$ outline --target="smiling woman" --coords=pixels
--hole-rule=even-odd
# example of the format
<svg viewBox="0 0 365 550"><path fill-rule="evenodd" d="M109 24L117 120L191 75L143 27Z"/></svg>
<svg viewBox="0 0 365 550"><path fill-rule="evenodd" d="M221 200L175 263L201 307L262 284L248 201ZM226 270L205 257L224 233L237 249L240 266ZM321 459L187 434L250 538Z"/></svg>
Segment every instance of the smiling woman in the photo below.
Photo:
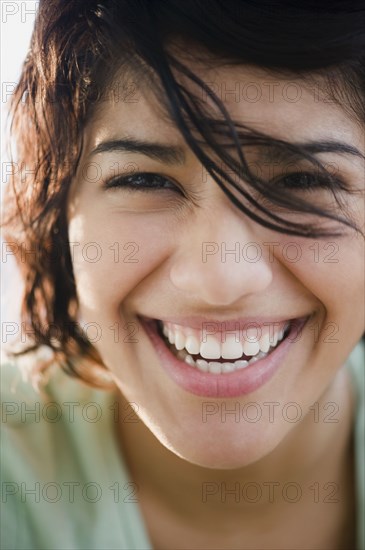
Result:
<svg viewBox="0 0 365 550"><path fill-rule="evenodd" d="M11 107L20 170L14 172L6 197L8 217L5 225L8 244L17 256L26 284L18 349L9 350L9 361L3 366L4 438L4 548L247 549L364 549L364 345L364 182L365 10L361 2L307 2L299 8L291 1L109 0L94 2L41 0L31 45ZM29 380L17 379L25 357Z"/></svg>

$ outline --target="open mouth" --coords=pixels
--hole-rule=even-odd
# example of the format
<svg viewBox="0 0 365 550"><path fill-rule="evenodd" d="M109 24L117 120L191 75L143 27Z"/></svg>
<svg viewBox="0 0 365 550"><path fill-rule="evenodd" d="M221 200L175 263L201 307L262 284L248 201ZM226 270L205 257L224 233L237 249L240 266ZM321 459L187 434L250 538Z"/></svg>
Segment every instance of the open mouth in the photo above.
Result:
<svg viewBox="0 0 365 550"><path fill-rule="evenodd" d="M268 382L284 363L288 353L295 349L310 315L302 317L259 325L261 332L255 339L250 331L237 335L231 330L235 323L215 323L216 333L213 329L204 333L201 321L193 320L191 325L179 324L179 320L165 321L140 316L140 320L159 358L161 366L172 380L184 390L201 397L213 397L232 398L252 393ZM244 323L240 321L238 325L240 334Z"/></svg>
<svg viewBox="0 0 365 550"><path fill-rule="evenodd" d="M183 334L179 331L170 330L161 320L155 319L153 323L154 328L164 344L177 359L195 368L199 371L214 374L220 374L231 373L237 370L246 368L258 361L267 357L280 346L292 331L295 320L289 320L274 330L268 330L259 337L253 338L239 339L231 335L221 338L222 334L213 336L200 336L189 334Z"/></svg>

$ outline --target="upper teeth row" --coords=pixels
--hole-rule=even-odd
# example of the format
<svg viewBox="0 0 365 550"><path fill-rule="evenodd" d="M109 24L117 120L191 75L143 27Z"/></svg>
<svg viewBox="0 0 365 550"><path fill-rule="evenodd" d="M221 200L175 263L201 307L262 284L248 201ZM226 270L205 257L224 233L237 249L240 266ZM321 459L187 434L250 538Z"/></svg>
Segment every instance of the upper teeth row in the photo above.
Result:
<svg viewBox="0 0 365 550"><path fill-rule="evenodd" d="M163 334L168 338L169 342L175 346L177 350L181 350L185 349L189 354L200 354L203 358L210 359L238 359L244 354L247 356L254 356L261 351L265 353L269 351L270 347L274 347L283 339L284 333L290 323L276 323L273 325L263 327L259 334L256 330L256 337L250 334L250 328L246 332L245 339L240 339L238 334L228 332L224 334L220 332L213 334L203 334L202 331L171 323L162 323Z"/></svg>

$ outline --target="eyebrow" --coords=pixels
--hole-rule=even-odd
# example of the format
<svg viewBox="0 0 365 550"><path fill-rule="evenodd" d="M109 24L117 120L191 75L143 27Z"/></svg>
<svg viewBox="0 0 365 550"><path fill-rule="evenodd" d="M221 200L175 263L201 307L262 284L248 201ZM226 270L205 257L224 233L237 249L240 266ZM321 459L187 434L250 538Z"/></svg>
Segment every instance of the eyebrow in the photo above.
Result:
<svg viewBox="0 0 365 550"><path fill-rule="evenodd" d="M292 145L299 148L306 153L315 155L322 153L333 153L356 156L364 159L365 157L357 148L347 143L331 140L318 140L320 141L296 142L291 142ZM284 162L296 158L300 159L301 157L300 151L297 152L286 148L280 144L272 143L274 144L264 144L262 150L258 153L260 158L268 162Z"/></svg>
<svg viewBox="0 0 365 550"><path fill-rule="evenodd" d="M120 139L110 140L102 142L92 151L90 155L107 152L128 152L141 154L168 165L181 165L185 163L185 154L183 148L178 146L143 141L132 138L127 138L125 139Z"/></svg>
<svg viewBox="0 0 365 550"><path fill-rule="evenodd" d="M168 165L183 165L185 162L185 153L182 147L174 145L170 145L139 140L134 138L127 138L123 139L113 139L102 142L95 148L91 151L90 156L101 153L110 152L130 152L144 155L152 159ZM297 142L293 142L293 145L297 146L309 154L330 153L336 153L355 156L365 159L365 156L357 148L347 143L333 140L318 140L320 141ZM295 156L294 152L280 147L279 158L284 161L291 157ZM277 148L276 144L265 146L271 149L271 155L268 151L261 156L272 159L272 154ZM235 147L233 144L228 147Z"/></svg>
<svg viewBox="0 0 365 550"><path fill-rule="evenodd" d="M365 157L363 153L355 147L347 143L331 140L325 141L324 139L319 141L313 141L302 143L297 143L297 145L301 147L309 153L317 154L320 153L332 152L336 153L353 155L364 159Z"/></svg>

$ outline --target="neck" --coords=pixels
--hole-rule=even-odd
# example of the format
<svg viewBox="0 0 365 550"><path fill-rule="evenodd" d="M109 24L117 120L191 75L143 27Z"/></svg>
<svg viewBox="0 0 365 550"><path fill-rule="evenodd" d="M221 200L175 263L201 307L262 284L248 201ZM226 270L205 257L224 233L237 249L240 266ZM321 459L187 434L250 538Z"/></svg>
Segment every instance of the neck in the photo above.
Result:
<svg viewBox="0 0 365 550"><path fill-rule="evenodd" d="M140 487L141 494L154 495L156 499L181 517L187 518L199 513L200 522L206 516L207 522L223 517L242 517L243 512L250 522L261 519L263 513L277 514L285 487L288 500L295 497L296 489L310 493L314 499L320 483L332 482L342 479L349 454L353 409L353 398L348 372L344 368L339 371L330 387L325 391L318 403L318 409L322 412L325 405L332 402L339 406L338 422L330 423L314 421L312 412L304 417L272 452L253 464L235 470L210 469L192 464L182 459L164 447L143 423L120 423L117 427L117 435L130 476ZM124 397L120 395L122 406L126 404ZM274 499L278 506L271 506ZM251 504L261 495L256 503ZM281 495L277 502L276 495Z"/></svg>

